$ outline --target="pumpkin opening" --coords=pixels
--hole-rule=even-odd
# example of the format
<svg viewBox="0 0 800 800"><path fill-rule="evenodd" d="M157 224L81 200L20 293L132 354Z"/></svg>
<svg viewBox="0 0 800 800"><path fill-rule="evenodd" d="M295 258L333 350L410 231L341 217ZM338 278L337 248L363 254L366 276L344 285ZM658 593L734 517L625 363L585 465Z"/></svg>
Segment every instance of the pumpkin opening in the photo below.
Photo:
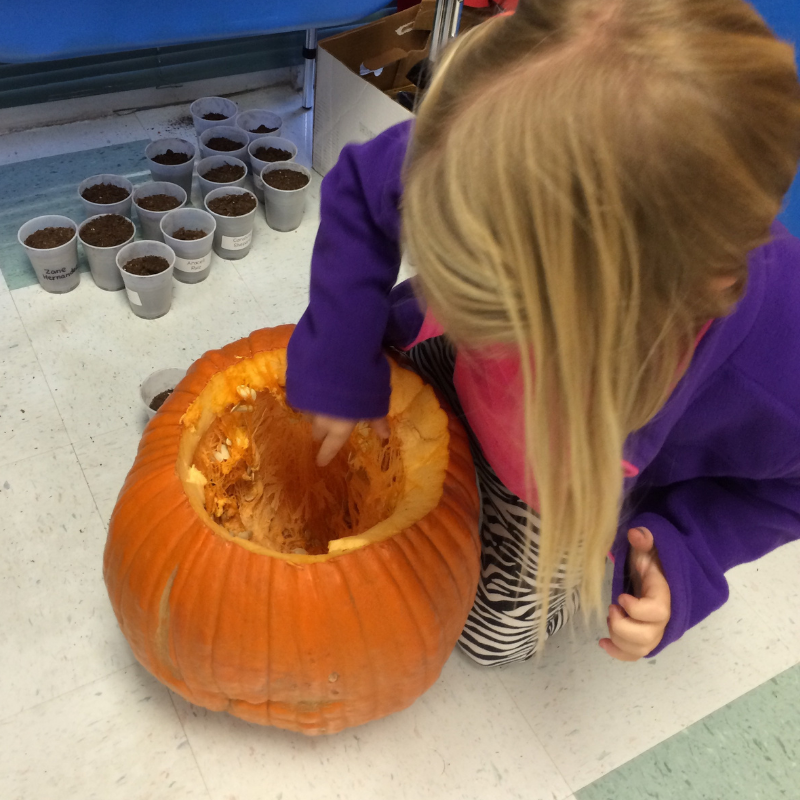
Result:
<svg viewBox="0 0 800 800"><path fill-rule="evenodd" d="M278 552L314 555L327 554L329 541L363 533L393 515L403 484L403 466L396 434L383 444L369 427L360 424L348 443L323 470L314 463L319 445L312 440L311 424L303 415L288 407L280 394L264 392L218 417L202 437L194 456L194 465L206 479L204 490L205 510L231 533Z"/></svg>
<svg viewBox="0 0 800 800"><path fill-rule="evenodd" d="M367 425L359 424L348 442L329 465L320 469L315 462L319 444L313 441L310 421L287 405L285 397L285 351L267 351L216 374L183 416L184 427L178 469L191 504L215 532L229 536L243 546L293 558L322 557L350 550L397 533L418 521L439 504L448 458L449 439L447 418L430 387L425 386L418 376L392 365L393 394L389 417L391 436L385 443Z"/></svg>

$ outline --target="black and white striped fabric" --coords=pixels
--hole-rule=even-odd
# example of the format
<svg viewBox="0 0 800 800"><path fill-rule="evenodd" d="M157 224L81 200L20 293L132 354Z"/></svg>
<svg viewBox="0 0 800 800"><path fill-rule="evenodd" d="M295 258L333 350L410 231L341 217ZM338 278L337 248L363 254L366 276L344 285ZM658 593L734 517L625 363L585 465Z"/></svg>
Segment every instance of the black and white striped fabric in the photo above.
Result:
<svg viewBox="0 0 800 800"><path fill-rule="evenodd" d="M443 395L467 429L476 469L482 507L480 531L482 547L480 578L475 601L458 644L475 661L485 666L500 665L531 658L539 647L539 626L542 608L541 595L536 592L540 519L535 511L502 484L489 464L467 422L453 385L455 350L444 336L422 342L407 353L419 374ZM580 606L577 591L568 593L558 588L552 588L546 630L548 638L562 627Z"/></svg>

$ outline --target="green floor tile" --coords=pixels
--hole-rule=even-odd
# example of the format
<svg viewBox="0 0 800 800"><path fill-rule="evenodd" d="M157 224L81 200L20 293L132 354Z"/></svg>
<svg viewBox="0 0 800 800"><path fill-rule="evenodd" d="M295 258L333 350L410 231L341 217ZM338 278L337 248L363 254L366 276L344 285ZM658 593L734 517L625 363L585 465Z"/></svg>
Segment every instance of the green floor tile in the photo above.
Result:
<svg viewBox="0 0 800 800"><path fill-rule="evenodd" d="M135 185L150 179L144 150L149 140L131 142L0 166L0 269L11 290L37 283L35 274L23 250L17 242L17 231L24 222L34 217L46 214L64 214L79 223L84 219L83 207L77 193L78 185L86 178L99 173L119 174L128 177Z"/></svg>
<svg viewBox="0 0 800 800"><path fill-rule="evenodd" d="M757 688L576 793L576 800L800 800L800 664Z"/></svg>

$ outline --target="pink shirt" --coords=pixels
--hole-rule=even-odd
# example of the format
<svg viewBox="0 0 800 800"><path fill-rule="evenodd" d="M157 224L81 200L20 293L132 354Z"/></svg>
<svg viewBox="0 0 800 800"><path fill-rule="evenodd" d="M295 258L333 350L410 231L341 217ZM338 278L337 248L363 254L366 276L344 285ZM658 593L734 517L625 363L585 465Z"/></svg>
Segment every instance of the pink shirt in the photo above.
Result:
<svg viewBox="0 0 800 800"><path fill-rule="evenodd" d="M522 378L519 371L519 358L517 353L499 347L479 354L457 354L454 373L454 385L468 422L485 456L500 480L510 491L534 508L539 507L535 484L528 490L525 479L524 424ZM427 339L443 334L444 330L429 311L417 336L409 348ZM623 460L622 467L625 477L636 476L640 471L635 465ZM703 338L714 320L709 320L697 335L696 344Z"/></svg>

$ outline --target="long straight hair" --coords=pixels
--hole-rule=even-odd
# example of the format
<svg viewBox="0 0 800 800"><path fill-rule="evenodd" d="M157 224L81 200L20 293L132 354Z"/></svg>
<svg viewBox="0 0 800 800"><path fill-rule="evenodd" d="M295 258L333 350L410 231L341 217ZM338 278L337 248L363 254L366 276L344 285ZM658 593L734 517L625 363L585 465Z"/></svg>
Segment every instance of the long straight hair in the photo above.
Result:
<svg viewBox="0 0 800 800"><path fill-rule="evenodd" d="M727 314L746 288L748 251L765 242L800 157L800 89L791 46L777 40L749 4L737 0L522 0L515 15L494 19L469 32L448 50L420 107L404 174L403 231L427 301L465 358L490 345L507 345L519 353L524 408L527 481L536 487L541 523L537 581L546 608L552 588L580 587L585 609L600 609L605 558L619 525L623 483L621 463L626 437L649 421L666 401L693 351L694 338L705 320Z"/></svg>

